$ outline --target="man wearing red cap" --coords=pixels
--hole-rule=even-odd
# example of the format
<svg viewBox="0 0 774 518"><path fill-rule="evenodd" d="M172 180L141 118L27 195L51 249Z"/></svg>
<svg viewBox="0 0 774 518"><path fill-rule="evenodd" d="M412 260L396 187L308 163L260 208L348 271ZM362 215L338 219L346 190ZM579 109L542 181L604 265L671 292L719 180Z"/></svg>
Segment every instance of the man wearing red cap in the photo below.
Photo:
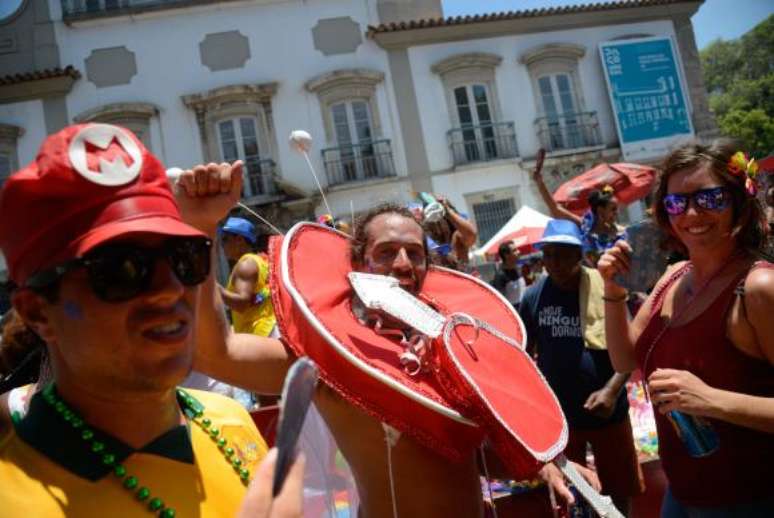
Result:
<svg viewBox="0 0 774 518"><path fill-rule="evenodd" d="M242 188L238 177L201 173L195 198L181 196L191 225L184 222L161 163L128 130L105 124L71 126L46 139L35 161L6 180L0 198L0 243L14 286L13 305L28 327L45 341L54 372L53 381L39 387L24 418L12 427L0 421L0 510L7 516L147 516L149 511L161 517L234 515L267 446L239 404L217 395L175 388L191 370L194 348L195 312L200 296L213 297L214 282L210 273L211 245L215 221L232 206ZM260 466L258 492L265 491L267 466ZM268 498L260 493L252 508L259 509ZM296 483L302 468L295 467Z"/></svg>

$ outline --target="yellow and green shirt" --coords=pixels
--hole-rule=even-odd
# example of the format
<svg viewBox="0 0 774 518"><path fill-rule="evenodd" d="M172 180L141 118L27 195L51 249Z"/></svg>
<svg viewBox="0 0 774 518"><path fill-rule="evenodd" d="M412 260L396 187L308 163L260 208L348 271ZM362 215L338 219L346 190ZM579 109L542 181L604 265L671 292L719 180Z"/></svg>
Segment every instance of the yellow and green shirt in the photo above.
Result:
<svg viewBox="0 0 774 518"><path fill-rule="evenodd" d="M139 502L133 492L124 488L109 466L103 465L77 431L68 424L38 394L32 398L27 415L0 436L0 515L11 517L23 516L36 517L152 517L146 502ZM171 429L138 451L103 432L95 429L95 437L100 437L107 451L115 454L116 462L125 466L128 474L136 476L140 485L151 489L151 497L158 497L180 517L234 517L246 493L246 488L213 439L197 425L191 423ZM268 449L249 415L237 402L216 394L190 390L190 394L205 406L204 416L209 418L235 451L235 455L252 474Z"/></svg>
<svg viewBox="0 0 774 518"><path fill-rule="evenodd" d="M254 295L262 295L262 303L252 305L243 312L232 311L233 324L235 332L253 334L265 337L269 336L275 325L276 321L269 285L269 265L266 259L257 254L248 253L242 256L239 261L251 260L255 262L258 270L258 278L254 288ZM232 271L226 290L233 292L234 276Z"/></svg>

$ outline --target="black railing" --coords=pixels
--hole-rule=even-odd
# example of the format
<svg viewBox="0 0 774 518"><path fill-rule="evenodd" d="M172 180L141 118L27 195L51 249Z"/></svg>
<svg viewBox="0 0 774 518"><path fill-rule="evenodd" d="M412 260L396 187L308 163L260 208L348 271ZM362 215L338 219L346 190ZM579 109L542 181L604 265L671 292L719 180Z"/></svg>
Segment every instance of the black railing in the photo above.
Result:
<svg viewBox="0 0 774 518"><path fill-rule="evenodd" d="M243 198L251 198L261 196L270 196L276 194L277 190L275 181L276 169L276 165L274 161L270 159L255 160L247 159L244 171Z"/></svg>
<svg viewBox="0 0 774 518"><path fill-rule="evenodd" d="M518 157L518 150L513 122L502 122L477 125L467 125L452 129L447 132L447 136L452 154L454 166L477 162Z"/></svg>
<svg viewBox="0 0 774 518"><path fill-rule="evenodd" d="M395 176L390 139L382 139L351 145L344 145L321 150L329 187L346 183L377 178L385 178Z"/></svg>
<svg viewBox="0 0 774 518"><path fill-rule="evenodd" d="M113 16L124 14L134 14L140 12L198 5L212 3L217 0L61 0L64 21L90 18L94 17Z"/></svg>
<svg viewBox="0 0 774 518"><path fill-rule="evenodd" d="M542 147L549 151L569 150L597 146L601 144L599 129L596 112L580 112L546 116L535 119L535 124L540 142Z"/></svg>

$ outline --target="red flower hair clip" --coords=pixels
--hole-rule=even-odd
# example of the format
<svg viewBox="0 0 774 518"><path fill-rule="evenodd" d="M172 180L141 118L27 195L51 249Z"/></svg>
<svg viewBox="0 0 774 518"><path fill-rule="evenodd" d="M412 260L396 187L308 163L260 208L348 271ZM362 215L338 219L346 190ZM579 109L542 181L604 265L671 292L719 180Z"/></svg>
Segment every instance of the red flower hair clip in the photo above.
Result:
<svg viewBox="0 0 774 518"><path fill-rule="evenodd" d="M758 191L758 187L757 175L759 167L757 162L741 151L737 151L730 159L727 168L728 172L734 176L745 178L745 189L750 196L755 196Z"/></svg>

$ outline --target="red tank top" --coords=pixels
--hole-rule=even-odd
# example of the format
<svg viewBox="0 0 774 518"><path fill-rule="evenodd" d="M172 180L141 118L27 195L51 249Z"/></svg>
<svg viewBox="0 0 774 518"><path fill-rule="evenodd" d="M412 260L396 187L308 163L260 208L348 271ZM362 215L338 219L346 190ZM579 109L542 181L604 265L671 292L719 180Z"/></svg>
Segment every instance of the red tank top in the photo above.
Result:
<svg viewBox="0 0 774 518"><path fill-rule="evenodd" d="M666 329L652 350L647 366L644 365L648 350L666 323L660 314L666 288L674 284L679 276L672 279L656 298L651 318L636 345L637 362L646 379L656 368L669 368L690 371L712 387L725 390L764 397L774 397L774 367L767 362L753 358L738 350L726 336L727 314L734 299L735 287L746 278L746 272L722 292L706 311L687 324ZM771 470L774 465L774 435L768 434L714 419L708 419L717 433L719 444L717 451L703 458L690 457L669 420L659 412L655 412L659 443L659 454L673 493L683 504L699 506L721 506L752 501L771 495ZM772 263L758 263L755 267L774 268Z"/></svg>

